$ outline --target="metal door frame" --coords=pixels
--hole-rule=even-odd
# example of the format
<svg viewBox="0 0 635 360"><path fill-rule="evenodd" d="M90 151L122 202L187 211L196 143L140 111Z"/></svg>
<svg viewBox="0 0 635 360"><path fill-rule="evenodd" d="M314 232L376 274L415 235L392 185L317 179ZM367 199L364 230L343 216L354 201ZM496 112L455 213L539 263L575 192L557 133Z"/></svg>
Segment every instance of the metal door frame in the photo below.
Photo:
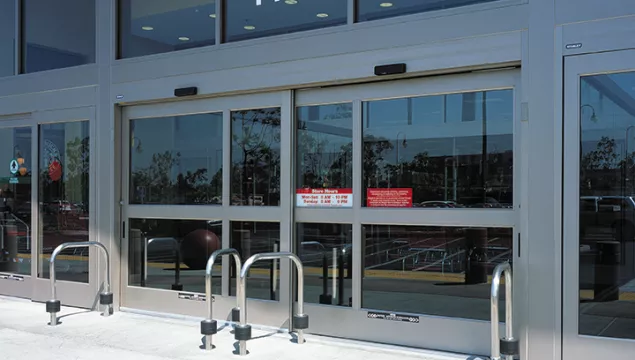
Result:
<svg viewBox="0 0 635 360"><path fill-rule="evenodd" d="M579 263L579 192L580 154L580 80L582 76L635 71L635 50L621 50L609 52L564 57L564 109L563 180L562 257L562 322L563 360L609 358L635 353L635 341L626 339L604 338L582 335L578 335Z"/></svg>
<svg viewBox="0 0 635 360"><path fill-rule="evenodd" d="M37 226L36 218L38 210L37 205L38 201L37 196L38 184L36 167L38 162L37 143L37 126L31 114L11 120L0 121L0 129L28 128L31 132L31 159L29 159L32 168L31 183L31 224L29 224L30 230L30 245L31 253L29 259L31 263L30 270L28 275L4 273L0 273L0 275L10 275L7 279L0 278L0 293L3 295L20 297L25 298L31 298L33 294L34 280L33 273L33 263L32 259L37 259L36 254L36 248L35 240L38 236Z"/></svg>
<svg viewBox="0 0 635 360"><path fill-rule="evenodd" d="M34 112L33 132L35 137L32 147L36 158L34 167L39 175L40 170L39 155L40 125L47 124L59 124L75 122L88 122L89 128L90 143L89 147L90 151L89 160L90 164L89 173L89 241L96 239L96 205L94 200L96 192L96 169L94 165L96 157L95 110L93 106L56 110L47 110ZM57 280L58 297L62 304L66 305L92 309L96 306L98 298L98 285L99 277L96 270L100 264L95 249L90 249L88 266L89 276L89 283L82 283ZM51 295L50 280L38 277L38 261L32 263L32 272L33 284L32 301L42 302L49 300ZM34 232L37 235L33 237L32 257L38 260L39 256L38 252L40 247L40 235L39 182L39 177L33 192L33 223L36 224ZM41 266L48 266L48 262L43 262Z"/></svg>
<svg viewBox="0 0 635 360"><path fill-rule="evenodd" d="M281 177L281 205L277 207L230 206L230 189L231 171L223 171L222 205L129 205L130 157L130 121L136 119L174 116L207 113L223 113L223 169L231 169L231 110L281 107L281 172L290 172L287 149L289 148L291 91L284 91L231 96L166 103L128 106L121 108L121 141L122 145L121 160L121 220L126 223L126 233L129 229L129 219L139 218L203 220L222 220L223 232L221 240L223 249L230 247L230 221L280 222L280 251L290 251L290 231L291 221L288 215L291 208L291 193L284 190L290 188L289 178ZM179 291L130 286L128 279L129 245L128 232L122 238L121 281L121 307L132 309L205 317L207 310L204 302L178 298ZM248 322L281 328L288 327L290 310L289 297L290 279L289 275L290 264L286 261L280 263L279 278L280 290L279 301L248 299L249 315ZM229 319L232 309L236 304L236 296L229 296L230 272L229 261L222 261L222 294L214 294L214 317L218 319ZM205 281L203 272L201 284ZM185 288L184 293L192 293Z"/></svg>
<svg viewBox="0 0 635 360"><path fill-rule="evenodd" d="M480 72L378 83L296 91L294 108L298 106L344 103L350 102L353 106L353 207L348 209L316 208L294 208L294 239L296 223L344 223L353 225L353 249L352 307L331 306L305 302L305 312L310 315L311 325L307 332L350 338L465 353L490 354L490 322L486 321L415 314L420 316L420 323L415 324L369 319L367 313L368 309L362 307L362 225L408 225L504 227L513 229L514 279L520 279L526 276L526 262L519 258L517 239L519 233L521 188L525 180L521 178L520 69L502 69L496 71ZM513 127L514 141L514 192L513 197L514 209L504 210L448 209L433 209L417 210L364 208L361 203L362 159L360 148L362 140L362 101L489 90L514 89L514 115ZM517 299L523 297L519 287L512 298ZM517 307L516 312L523 311ZM293 121L294 133L296 125ZM517 318L523 318L521 313Z"/></svg>

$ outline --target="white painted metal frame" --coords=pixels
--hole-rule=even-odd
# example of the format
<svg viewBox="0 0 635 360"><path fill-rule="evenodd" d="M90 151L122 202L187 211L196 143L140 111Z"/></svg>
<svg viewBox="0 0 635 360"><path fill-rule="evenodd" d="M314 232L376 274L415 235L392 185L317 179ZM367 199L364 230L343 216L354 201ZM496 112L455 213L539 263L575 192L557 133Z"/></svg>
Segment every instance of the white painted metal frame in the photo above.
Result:
<svg viewBox="0 0 635 360"><path fill-rule="evenodd" d="M230 206L230 193L231 171L223 171L222 206L190 205L139 205L129 204L129 196L130 140L130 121L136 119L207 113L223 113L223 169L231 169L231 111L245 109L255 109L273 107L281 107L281 150L281 173L290 173L288 155L289 142L290 126L290 91L248 95L135 106L122 108L121 141L122 145L122 220L129 224L129 219L137 218L222 220L223 232L221 241L224 248L230 247L230 221L280 222L280 251L288 251L290 247L290 218L284 214L290 214L292 198L290 192L281 192L281 205L276 207L270 206L257 207L243 206ZM122 243L121 275L122 307L205 317L206 309L204 303L179 299L176 291L129 286L128 281L129 241L127 233ZM271 301L248 299L249 313L249 322L279 327L286 327L289 319L289 264L283 261L280 265L280 301ZM235 304L235 297L229 295L229 260L223 261L222 278L222 294L215 294L215 318L228 319ZM281 181L281 189L290 189L290 178L282 176Z"/></svg>
<svg viewBox="0 0 635 360"><path fill-rule="evenodd" d="M386 321L369 320L361 303L362 293L362 225L372 224L393 225L468 226L513 228L513 254L515 261L514 278L525 276L524 261L518 261L517 236L520 217L521 172L520 69L501 69L501 70L395 81L391 82L296 91L295 106L343 103L350 102L353 106L353 208L347 209L294 208L295 222L326 223L347 223L353 225L353 268L352 291L353 300L351 308L314 304L305 304L305 309L312 319L309 331L325 334L365 340L470 353L488 354L490 341L489 322L464 319L422 315L420 324L410 324ZM514 173L514 209L416 209L375 209L362 207L362 156L361 152L362 134L362 102L371 100L491 90L514 89ZM519 298L523 294L514 293L514 299ZM339 319L334 327L333 319ZM399 334L399 336L387 336L387 334Z"/></svg>
<svg viewBox="0 0 635 360"><path fill-rule="evenodd" d="M631 357L635 352L635 340L604 338L580 335L578 331L579 267L579 185L580 163L580 85L581 77L590 75L631 71L635 71L635 49L611 52L565 57L564 76L564 122L563 213L562 221L563 251L562 261L563 293L562 298L563 330L563 360L584 360L589 359Z"/></svg>
<svg viewBox="0 0 635 360"><path fill-rule="evenodd" d="M96 221L95 212L97 207L94 200L96 192L96 172L95 168L96 148L95 142L96 136L95 125L95 108L90 106L58 110L48 110L35 112L33 116L33 137L32 150L35 156L34 165L34 173L39 174L39 140L40 136L39 125L45 124L77 122L84 121L89 123L90 148L89 188L89 240L96 240ZM95 249L90 249L88 265L89 283L82 283L59 280L57 281L58 295L59 300L65 305L87 308L94 308L98 303L98 279L97 270L99 265L98 254ZM32 188L33 197L32 206L32 220L34 231L32 253L32 259L39 259L40 237L40 215L38 206L39 200L39 191L37 178ZM48 279L38 278L38 261L33 261L32 266L33 290L32 297L33 301L45 301L50 299L50 283ZM43 262L41 266L47 266L49 262Z"/></svg>

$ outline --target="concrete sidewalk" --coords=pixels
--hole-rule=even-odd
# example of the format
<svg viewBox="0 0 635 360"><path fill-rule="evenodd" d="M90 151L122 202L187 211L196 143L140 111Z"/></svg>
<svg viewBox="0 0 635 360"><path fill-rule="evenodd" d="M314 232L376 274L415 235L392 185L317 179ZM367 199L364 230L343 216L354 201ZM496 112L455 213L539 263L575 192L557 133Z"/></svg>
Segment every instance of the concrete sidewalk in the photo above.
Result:
<svg viewBox="0 0 635 360"><path fill-rule="evenodd" d="M202 337L199 332L199 318L170 318L123 312L116 312L113 316L105 318L95 311L64 307L59 315L61 324L55 327L48 326L49 317L43 304L15 298L0 297L0 358L4 360L42 359L51 360L57 359L116 360L132 359L139 360L178 359L241 359L236 353L237 346L229 325L219 323L220 331L214 338L215 349L209 352L202 349ZM324 360L328 359L365 360L474 360L479 358L335 339L311 335L306 336L307 342L301 345L294 343L291 334L253 327L253 340L248 341L248 355L243 359L292 360Z"/></svg>

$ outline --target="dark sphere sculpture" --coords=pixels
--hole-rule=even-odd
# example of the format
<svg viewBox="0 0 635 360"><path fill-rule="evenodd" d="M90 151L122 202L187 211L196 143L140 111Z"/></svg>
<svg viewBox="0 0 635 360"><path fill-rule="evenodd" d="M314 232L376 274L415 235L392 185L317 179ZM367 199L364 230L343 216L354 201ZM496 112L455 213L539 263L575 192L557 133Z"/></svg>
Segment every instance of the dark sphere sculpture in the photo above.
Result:
<svg viewBox="0 0 635 360"><path fill-rule="evenodd" d="M216 234L210 231L202 229L198 229L189 233L183 238L181 246L181 255L183 263L187 265L190 269L197 270L205 269L209 256L215 251L221 248L222 244Z"/></svg>

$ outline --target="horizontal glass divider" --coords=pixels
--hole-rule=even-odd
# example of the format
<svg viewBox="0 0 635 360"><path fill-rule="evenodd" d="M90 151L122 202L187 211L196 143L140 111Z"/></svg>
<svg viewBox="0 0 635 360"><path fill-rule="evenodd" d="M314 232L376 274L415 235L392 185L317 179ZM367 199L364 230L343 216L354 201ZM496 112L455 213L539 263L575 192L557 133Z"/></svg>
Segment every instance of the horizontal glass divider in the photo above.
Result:
<svg viewBox="0 0 635 360"><path fill-rule="evenodd" d="M295 222L316 223L330 223L349 224L353 222L353 212L352 208L340 209L342 208L295 208Z"/></svg>
<svg viewBox="0 0 635 360"><path fill-rule="evenodd" d="M517 214L514 210L485 210L429 209L400 209L378 208L363 208L360 213L361 224L380 224L411 225L434 226L463 226L486 227L512 227L516 224Z"/></svg>
<svg viewBox="0 0 635 360"><path fill-rule="evenodd" d="M211 206L209 205L129 205L127 208L127 218L134 218L179 219L222 219L224 212L222 206L216 205Z"/></svg>
<svg viewBox="0 0 635 360"><path fill-rule="evenodd" d="M224 218L228 218L232 221L253 221L257 222L264 221L273 221L278 222L282 220L284 211L281 207L273 207L259 206L255 207L251 206L233 206L225 209L224 214Z"/></svg>

